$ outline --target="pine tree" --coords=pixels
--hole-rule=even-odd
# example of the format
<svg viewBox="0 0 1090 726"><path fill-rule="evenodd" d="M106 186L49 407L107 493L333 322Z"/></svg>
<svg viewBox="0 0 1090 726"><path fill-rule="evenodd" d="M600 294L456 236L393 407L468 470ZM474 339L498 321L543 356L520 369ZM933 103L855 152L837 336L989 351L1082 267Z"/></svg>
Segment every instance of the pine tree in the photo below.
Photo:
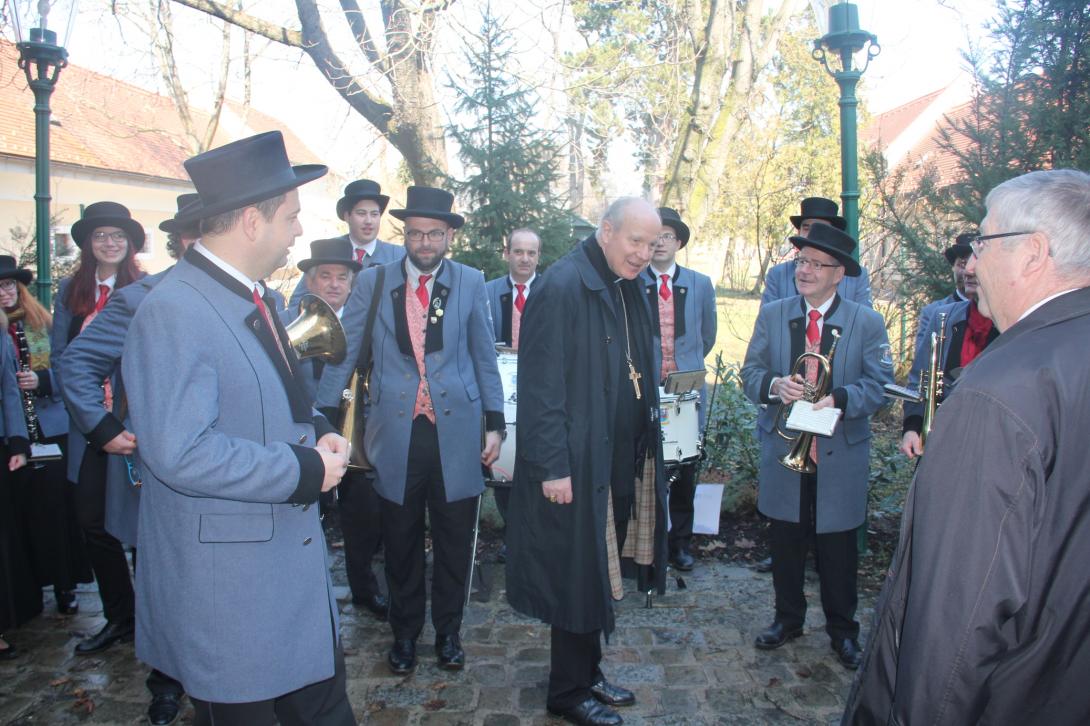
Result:
<svg viewBox="0 0 1090 726"><path fill-rule="evenodd" d="M457 95L456 116L460 123L448 126L448 132L459 145L459 155L467 177L463 180L450 180L468 220L457 236L451 253L455 260L481 269L489 279L506 273L501 255L508 233L524 226L535 230L542 240L541 261L542 269L571 248L572 215L556 192L560 179L558 164L561 153L550 132L535 125L539 99L535 91L507 70L513 65L510 34L503 29L489 6L485 7L480 36L469 40L464 54L470 71L462 83L450 83Z"/></svg>

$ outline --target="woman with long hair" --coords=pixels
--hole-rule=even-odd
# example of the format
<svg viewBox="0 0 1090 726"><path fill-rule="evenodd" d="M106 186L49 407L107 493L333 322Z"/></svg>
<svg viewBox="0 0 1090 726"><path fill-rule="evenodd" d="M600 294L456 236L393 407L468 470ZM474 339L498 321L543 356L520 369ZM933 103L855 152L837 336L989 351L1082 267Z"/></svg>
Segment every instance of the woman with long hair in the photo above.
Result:
<svg viewBox="0 0 1090 726"><path fill-rule="evenodd" d="M64 459L60 458L32 462L13 477L20 516L25 524L26 544L39 586L52 585L58 612L64 615L78 612L75 588L77 583L92 581L75 512L73 488L67 482ZM31 271L17 267L15 257L0 255L0 305L9 320L5 327L14 349L12 364L22 399L21 407L31 444L53 445L65 450L69 421L58 386L51 370L50 339L53 317L27 289L33 278Z"/></svg>
<svg viewBox="0 0 1090 726"><path fill-rule="evenodd" d="M7 459L0 464L0 563L0 660L8 660L16 655L16 649L4 637L5 632L18 626L40 613L42 609L41 589L35 580L22 543L23 524L16 511L11 473L25 466L28 447L28 436L22 415L21 396L15 379L14 354L10 341L0 335L0 447ZM6 325L6 319L0 311L0 324Z"/></svg>
<svg viewBox="0 0 1090 726"><path fill-rule="evenodd" d="M79 221L72 225L72 237L80 249L80 259L73 274L60 282L54 309L54 322L51 339L54 370L66 347L100 312L113 292L144 276L134 257L143 247L145 236L142 226L134 220L126 206L104 200L88 205ZM83 533L87 554L98 583L106 624L99 632L79 643L74 650L78 656L98 652L117 642L131 640L134 633L134 594L128 565L122 543L105 529L106 489L108 453L97 445L92 445L71 421L69 426L67 476L75 484L76 514ZM106 410L114 410L111 380L103 381L103 404Z"/></svg>

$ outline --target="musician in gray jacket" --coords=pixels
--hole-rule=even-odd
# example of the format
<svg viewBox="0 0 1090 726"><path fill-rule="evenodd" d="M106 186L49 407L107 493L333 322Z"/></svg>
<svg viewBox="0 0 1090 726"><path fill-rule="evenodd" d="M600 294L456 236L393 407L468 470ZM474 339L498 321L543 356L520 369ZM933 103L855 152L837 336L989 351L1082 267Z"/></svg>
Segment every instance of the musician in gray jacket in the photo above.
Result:
<svg viewBox="0 0 1090 726"><path fill-rule="evenodd" d="M147 276L117 291L94 320L66 349L57 364L64 399L73 422L86 437L88 445L108 453L105 510L105 529L122 543L136 547L141 473L135 463L136 438L129 429L127 400L120 371L126 333L138 308L149 292L171 272L172 268ZM148 711L149 722L154 725L171 723L177 718L184 689L177 680L153 668L145 683L152 696ZM182 225L171 219L160 223L160 229L168 233L168 251L176 260L199 236L199 220ZM113 410L106 410L102 404L101 385L108 377L114 384ZM199 200L198 194L184 194L177 197L178 213Z"/></svg>
<svg viewBox="0 0 1090 726"><path fill-rule="evenodd" d="M430 521L434 560L431 612L436 634L435 649L440 669L458 670L465 666L460 634L477 501L484 488L481 464L488 466L498 457L504 424L500 381L482 272L444 258L455 231L465 220L451 211L454 196L440 189L413 186L408 189L406 208L390 212L405 223L406 257L401 261L362 272L341 318L348 336L348 352L343 364L326 366L318 390L318 406L324 410L338 405L353 369L366 363L359 359L369 309L378 304L369 342L373 363L363 446L376 474L375 488L380 498L393 645L386 658L389 669L396 674L410 673L416 666L416 643L425 621L425 510Z"/></svg>
<svg viewBox="0 0 1090 726"><path fill-rule="evenodd" d="M137 579L137 656L183 683L194 704L196 724L314 723L355 724L346 695L337 614L316 500L320 492L337 486L347 465L347 444L309 405L298 377L298 363L261 280L283 264L294 239L301 234L298 186L325 174L326 166L289 166L281 133L268 132L209 151L184 162L201 200L178 220L201 219L202 238L142 302L129 329L122 366L143 481L138 538L142 572Z"/></svg>
<svg viewBox="0 0 1090 726"><path fill-rule="evenodd" d="M755 646L760 649L774 649L803 634L805 618L804 567L811 530L815 531L826 630L839 661L849 669L858 667L861 658L856 611L857 544L855 530L865 520L871 431L870 418L884 403L883 385L891 381L892 363L882 353L887 337L882 316L868 307L841 298L836 289L843 276L861 273L852 255L856 242L832 225L812 225L807 235L790 238L797 250L796 282L800 295L761 306L741 373L746 395L756 404L768 404L758 416L761 446L758 509L770 519L775 607L774 622L757 636ZM831 437L816 436L803 457L815 465L815 474L793 471L780 464L790 445L774 432L780 408L803 397L805 383L816 383L817 365L793 372L803 352L828 356L836 331L839 335L826 394L815 405L816 409L834 406L842 411Z"/></svg>
<svg viewBox="0 0 1090 726"><path fill-rule="evenodd" d="M690 230L673 208L658 208L662 227L650 264L641 277L650 307L654 333L654 348L659 384L664 383L667 375L676 371L699 370L704 368L704 360L714 347L717 328L717 313L714 287L709 276L677 264L676 255L689 242ZM671 563L680 571L691 571L695 563L689 548L693 531L697 460L680 464L671 480L669 496L670 527L669 550ZM699 389L698 426L702 432L708 406L706 387Z"/></svg>

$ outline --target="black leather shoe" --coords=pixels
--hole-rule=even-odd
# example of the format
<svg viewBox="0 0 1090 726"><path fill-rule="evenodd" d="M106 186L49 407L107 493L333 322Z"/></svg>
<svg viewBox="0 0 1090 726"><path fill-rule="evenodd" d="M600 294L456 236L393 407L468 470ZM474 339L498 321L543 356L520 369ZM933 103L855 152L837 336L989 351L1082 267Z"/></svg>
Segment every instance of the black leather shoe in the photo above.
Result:
<svg viewBox="0 0 1090 726"><path fill-rule="evenodd" d="M389 608L389 602L386 596L376 592L367 596L356 598L354 596L352 601L355 606L363 607L372 613L379 620L386 620Z"/></svg>
<svg viewBox="0 0 1090 726"><path fill-rule="evenodd" d="M435 649L438 660L438 665L441 669L455 671L464 669L465 655L460 642L460 638L458 634L436 636Z"/></svg>
<svg viewBox="0 0 1090 726"><path fill-rule="evenodd" d="M758 635L755 642L755 647L762 650L770 650L778 648L785 644L789 640L800 637L803 633L802 627L789 628L779 621L775 621L767 628Z"/></svg>
<svg viewBox="0 0 1090 726"><path fill-rule="evenodd" d="M844 667L850 670L857 670L861 664L863 655L860 647L858 643L855 639L844 638L839 640L834 640L831 644L832 649L836 654L839 661Z"/></svg>
<svg viewBox="0 0 1090 726"><path fill-rule="evenodd" d="M147 716L150 723L154 726L166 726L174 723L180 712L180 695L171 693L159 694L154 696L147 710Z"/></svg>
<svg viewBox="0 0 1090 726"><path fill-rule="evenodd" d="M772 568L772 559L773 558L769 557L753 565L754 571L761 573L766 573L771 572Z"/></svg>
<svg viewBox="0 0 1090 726"><path fill-rule="evenodd" d="M388 654L387 661L389 669L396 675L406 675L412 672L416 665L416 653L415 640L409 639L396 639Z"/></svg>
<svg viewBox="0 0 1090 726"><path fill-rule="evenodd" d="M104 627L96 634L80 642L75 648L75 655L87 655L103 651L115 643L120 642L128 642L134 639L134 618L129 618L119 621L108 621Z"/></svg>
<svg viewBox="0 0 1090 726"><path fill-rule="evenodd" d="M568 709L557 709L551 706L547 706L547 710L551 714L562 718L568 722L585 726L616 726L623 723L623 719L616 711L592 698L588 698L581 703Z"/></svg>
<svg viewBox="0 0 1090 726"><path fill-rule="evenodd" d="M615 685L608 682L605 678L601 678L592 685L590 689L595 699L608 706L615 707L621 707L634 705L636 701L634 693L629 690Z"/></svg>
<svg viewBox="0 0 1090 726"><path fill-rule="evenodd" d="M691 571L694 566L694 559L685 547L680 547L671 553L670 561L674 568L680 571L687 572Z"/></svg>
<svg viewBox="0 0 1090 726"><path fill-rule="evenodd" d="M78 613L79 607L75 592L70 590L60 590L54 589L57 612L62 615L70 615Z"/></svg>

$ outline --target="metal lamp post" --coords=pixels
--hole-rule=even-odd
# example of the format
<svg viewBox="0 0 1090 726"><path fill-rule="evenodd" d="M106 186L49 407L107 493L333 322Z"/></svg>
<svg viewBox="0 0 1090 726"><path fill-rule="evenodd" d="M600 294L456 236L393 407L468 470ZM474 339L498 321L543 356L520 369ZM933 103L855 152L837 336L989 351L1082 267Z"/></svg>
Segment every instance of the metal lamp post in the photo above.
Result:
<svg viewBox="0 0 1090 726"><path fill-rule="evenodd" d="M858 241L859 235L857 124L857 109L856 86L872 59L881 52L875 35L860 29L858 7L852 2L841 2L829 7L829 31L822 38L815 40L812 55L838 83L841 94L839 99L841 140L842 198L843 213L847 223L847 233ZM861 69L853 67L853 55L865 48L867 53ZM839 69L830 68L826 53L835 56L839 56ZM858 244L853 255L858 259Z"/></svg>
<svg viewBox="0 0 1090 726"><path fill-rule="evenodd" d="M67 42L75 15L76 1L60 2L7 0L8 15L17 35L16 46L20 54L19 64L34 95L35 131L35 220L37 263L36 290L39 301L48 308L51 304L52 282L50 268L50 204L51 200L49 178L50 148L50 99L60 72L67 64L68 52L63 46ZM49 26L57 27L57 20L61 20L64 31L59 43L57 31Z"/></svg>

